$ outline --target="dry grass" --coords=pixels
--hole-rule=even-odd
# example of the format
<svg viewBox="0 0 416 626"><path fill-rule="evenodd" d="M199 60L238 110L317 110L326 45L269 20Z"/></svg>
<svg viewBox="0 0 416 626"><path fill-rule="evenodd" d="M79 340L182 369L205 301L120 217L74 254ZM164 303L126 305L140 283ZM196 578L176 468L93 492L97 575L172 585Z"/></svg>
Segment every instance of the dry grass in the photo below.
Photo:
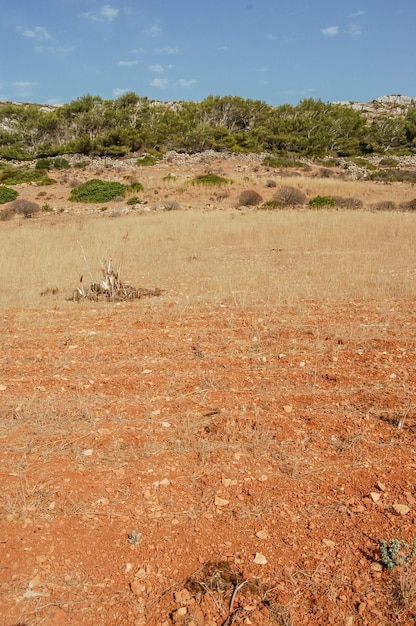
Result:
<svg viewBox="0 0 416 626"><path fill-rule="evenodd" d="M56 216L21 222L5 222L0 229L2 306L37 306L50 302L63 302L72 292L81 274L99 276L102 262L111 257L121 261L123 269L123 279L139 287L152 288L156 285L167 291L166 297L186 302L196 301L229 300L243 306L253 300L274 303L312 298L409 297L414 295L416 278L414 241L416 233L416 217L411 214L321 211L312 213L295 211L259 212L248 209L244 211L199 212L193 211L136 216L129 215L117 220L104 219L101 215ZM81 248L86 252L87 266Z"/></svg>

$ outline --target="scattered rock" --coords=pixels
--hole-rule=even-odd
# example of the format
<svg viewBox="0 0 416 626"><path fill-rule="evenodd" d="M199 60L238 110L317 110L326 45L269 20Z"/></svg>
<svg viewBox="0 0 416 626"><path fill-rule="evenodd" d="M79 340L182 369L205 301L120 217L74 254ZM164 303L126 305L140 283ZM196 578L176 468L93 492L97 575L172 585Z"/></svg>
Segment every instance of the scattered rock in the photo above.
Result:
<svg viewBox="0 0 416 626"><path fill-rule="evenodd" d="M256 537L260 539L266 539L270 536L269 535L267 530L261 530L256 533Z"/></svg>
<svg viewBox="0 0 416 626"><path fill-rule="evenodd" d="M219 496L216 496L215 499L214 504L215 502L215 506L219 507L223 507L228 505L229 504L229 500L224 499Z"/></svg>
<svg viewBox="0 0 416 626"><path fill-rule="evenodd" d="M268 562L266 558L262 553L258 552L256 552L254 560L254 564L255 563L259 565L264 565Z"/></svg>
<svg viewBox="0 0 416 626"><path fill-rule="evenodd" d="M404 504L396 504L398 503L392 505L394 506L392 507L396 513L397 514L403 516L409 513L410 511L410 507Z"/></svg>

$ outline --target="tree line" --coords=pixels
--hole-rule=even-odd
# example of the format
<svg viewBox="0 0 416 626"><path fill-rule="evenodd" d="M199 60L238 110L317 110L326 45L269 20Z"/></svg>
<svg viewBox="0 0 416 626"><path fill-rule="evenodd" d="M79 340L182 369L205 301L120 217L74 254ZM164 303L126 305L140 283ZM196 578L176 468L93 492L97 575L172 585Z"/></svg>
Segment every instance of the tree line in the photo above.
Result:
<svg viewBox="0 0 416 626"><path fill-rule="evenodd" d="M70 154L82 154L92 156L122 156L139 152L162 153L169 150L191 153L207 150L242 152L263 152L318 157L330 154L338 156L352 156L376 154L414 154L416 150L416 106L409 107L404 116L377 115L369 120L364 113L344 105L325 103L320 100L306 99L295 105L286 104L273 107L261 101L234 96L209 96L201 102L186 101L174 103L160 103L130 92L114 100L107 100L88 94L61 106L49 107L34 104L0 103L0 158L22 160Z"/></svg>

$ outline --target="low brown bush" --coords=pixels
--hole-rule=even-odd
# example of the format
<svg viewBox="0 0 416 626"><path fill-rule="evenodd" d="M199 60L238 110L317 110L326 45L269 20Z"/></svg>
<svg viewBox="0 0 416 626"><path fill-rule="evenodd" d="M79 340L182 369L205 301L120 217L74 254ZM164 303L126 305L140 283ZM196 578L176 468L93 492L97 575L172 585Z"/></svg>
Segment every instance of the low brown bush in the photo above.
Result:
<svg viewBox="0 0 416 626"><path fill-rule="evenodd" d="M23 215L26 218L31 218L40 211L39 205L35 202L23 199L17 199L9 204L10 209L17 214Z"/></svg>
<svg viewBox="0 0 416 626"><path fill-rule="evenodd" d="M251 190L245 190L241 192L239 196L238 201L239 206L256 206L261 203L263 199L261 195L257 191L249 189Z"/></svg>
<svg viewBox="0 0 416 626"><path fill-rule="evenodd" d="M287 206L291 206L302 205L306 203L307 197L305 193L298 188L290 186L283 186L275 193L274 198L276 200L282 205Z"/></svg>

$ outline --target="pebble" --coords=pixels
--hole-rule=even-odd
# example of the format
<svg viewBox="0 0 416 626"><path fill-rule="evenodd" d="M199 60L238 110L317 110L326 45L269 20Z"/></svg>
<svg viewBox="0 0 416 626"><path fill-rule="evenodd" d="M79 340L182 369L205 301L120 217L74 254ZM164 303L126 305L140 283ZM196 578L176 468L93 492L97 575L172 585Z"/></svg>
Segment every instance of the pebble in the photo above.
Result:
<svg viewBox="0 0 416 626"><path fill-rule="evenodd" d="M410 507L404 504L400 504L396 503L397 504L393 504L393 508L395 512L399 515L403 516L409 513L410 509Z"/></svg>
<svg viewBox="0 0 416 626"><path fill-rule="evenodd" d="M254 560L254 564L255 563L259 565L264 565L268 562L266 558L262 553L258 552L256 552Z"/></svg>
<svg viewBox="0 0 416 626"><path fill-rule="evenodd" d="M219 507L223 507L228 505L229 504L229 500L224 499L219 496L216 496L215 499L214 504L215 502L215 506Z"/></svg>

